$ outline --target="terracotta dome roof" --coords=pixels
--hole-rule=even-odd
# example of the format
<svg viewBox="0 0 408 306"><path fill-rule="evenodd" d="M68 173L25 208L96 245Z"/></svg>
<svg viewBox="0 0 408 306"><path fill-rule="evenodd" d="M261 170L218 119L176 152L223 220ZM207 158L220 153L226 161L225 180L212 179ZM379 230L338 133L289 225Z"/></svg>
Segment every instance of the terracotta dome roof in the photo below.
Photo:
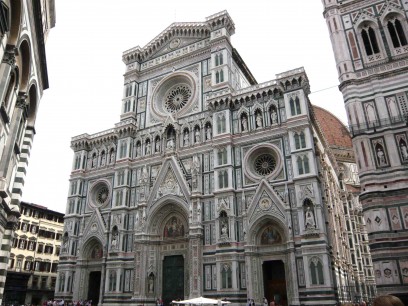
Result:
<svg viewBox="0 0 408 306"><path fill-rule="evenodd" d="M320 107L313 105L315 116L324 135L329 144L329 146L334 147L352 148L352 142L350 134L345 125L334 115L330 112Z"/></svg>

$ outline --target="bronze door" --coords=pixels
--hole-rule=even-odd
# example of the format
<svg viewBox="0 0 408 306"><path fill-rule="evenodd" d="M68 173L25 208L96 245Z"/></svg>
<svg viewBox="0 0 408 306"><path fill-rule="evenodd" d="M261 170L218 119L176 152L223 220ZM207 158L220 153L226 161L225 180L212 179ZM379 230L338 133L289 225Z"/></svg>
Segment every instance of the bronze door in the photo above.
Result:
<svg viewBox="0 0 408 306"><path fill-rule="evenodd" d="M177 255L175 256L165 256L163 263L163 287L162 298L165 305L170 305L171 301L179 299L182 300L184 299L184 259L182 255Z"/></svg>
<svg viewBox="0 0 408 306"><path fill-rule="evenodd" d="M100 285L101 281L101 272L99 271L92 271L94 272L90 272L89 278L88 291L88 295L87 299L92 301L92 305L97 305L99 302Z"/></svg>

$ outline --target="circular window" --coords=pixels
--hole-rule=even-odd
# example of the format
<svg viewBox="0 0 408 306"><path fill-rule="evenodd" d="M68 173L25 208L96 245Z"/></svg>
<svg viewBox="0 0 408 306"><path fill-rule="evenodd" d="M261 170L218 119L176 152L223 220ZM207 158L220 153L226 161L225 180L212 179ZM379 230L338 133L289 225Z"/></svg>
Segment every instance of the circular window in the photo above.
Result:
<svg viewBox="0 0 408 306"><path fill-rule="evenodd" d="M172 113L176 112L183 108L187 103L191 97L192 95L192 91L190 87L186 84L178 84L169 89L165 96L165 102L164 100L166 110Z"/></svg>
<svg viewBox="0 0 408 306"><path fill-rule="evenodd" d="M99 207L104 205L109 202L110 194L110 189L107 183L105 182L98 182L91 188L90 195L90 205L94 207Z"/></svg>
<svg viewBox="0 0 408 306"><path fill-rule="evenodd" d="M197 82L198 82L193 74L187 71L179 71L171 74L163 79L154 86L150 107L150 108L155 117L165 119L170 114L177 114L177 116L182 116L192 109L193 103L197 101L198 97L197 88Z"/></svg>
<svg viewBox="0 0 408 306"><path fill-rule="evenodd" d="M266 176L272 173L276 166L276 161L273 155L271 154L263 154L256 157L255 162L255 170L259 175Z"/></svg>
<svg viewBox="0 0 408 306"><path fill-rule="evenodd" d="M260 144L250 149L245 155L244 162L247 166L243 169L246 175L253 180L258 180L263 178L267 178L269 179L277 175L281 171L282 165L279 149L275 145L264 143L265 144Z"/></svg>

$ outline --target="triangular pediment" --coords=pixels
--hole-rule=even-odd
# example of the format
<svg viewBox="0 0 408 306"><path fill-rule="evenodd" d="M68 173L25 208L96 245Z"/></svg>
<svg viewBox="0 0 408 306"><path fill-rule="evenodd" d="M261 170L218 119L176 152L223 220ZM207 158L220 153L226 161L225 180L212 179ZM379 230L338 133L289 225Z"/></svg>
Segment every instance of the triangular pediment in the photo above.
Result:
<svg viewBox="0 0 408 306"><path fill-rule="evenodd" d="M285 225L287 221L285 210L285 205L281 198L265 179L263 179L258 186L252 201L248 209L248 220L250 225L257 221L257 219L266 215L270 215L279 220Z"/></svg>
<svg viewBox="0 0 408 306"><path fill-rule="evenodd" d="M185 200L190 197L190 189L184 176L181 167L177 161L175 156L171 156L164 161L156 180L151 191L148 201L148 207L149 209L160 199L168 195L176 196L181 198Z"/></svg>
<svg viewBox="0 0 408 306"><path fill-rule="evenodd" d="M106 230L106 226L102 216L98 208L95 208L92 214L89 219L86 220L86 224L83 232L84 234L82 241L86 241L91 237L98 237L101 242L102 242L106 239L104 239L105 235L104 234Z"/></svg>

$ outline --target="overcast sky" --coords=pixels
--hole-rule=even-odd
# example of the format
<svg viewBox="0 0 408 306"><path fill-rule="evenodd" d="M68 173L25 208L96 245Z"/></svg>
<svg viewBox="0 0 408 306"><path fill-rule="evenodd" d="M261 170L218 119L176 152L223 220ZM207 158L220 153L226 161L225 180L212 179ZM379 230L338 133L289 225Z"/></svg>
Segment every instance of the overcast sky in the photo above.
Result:
<svg viewBox="0 0 408 306"><path fill-rule="evenodd" d="M23 194L24 201L46 206L50 209L65 213L73 154L70 145L71 137L84 133L91 134L111 128L119 121L125 68L121 58L124 51L137 46L144 46L174 22L203 22L206 17L226 9L235 23L236 33L231 37L232 45L236 48L256 79L260 83L275 79L275 74L303 66L308 76L312 93L309 97L312 103L324 107L346 122L346 117L341 94L338 89L338 79L327 27L322 14L323 6L320 0L253 0L249 1L225 0L190 1L176 0L169 1L105 0L56 0L56 27L52 29L46 45L48 73L50 87L45 91L41 101L36 122L36 131Z"/></svg>

